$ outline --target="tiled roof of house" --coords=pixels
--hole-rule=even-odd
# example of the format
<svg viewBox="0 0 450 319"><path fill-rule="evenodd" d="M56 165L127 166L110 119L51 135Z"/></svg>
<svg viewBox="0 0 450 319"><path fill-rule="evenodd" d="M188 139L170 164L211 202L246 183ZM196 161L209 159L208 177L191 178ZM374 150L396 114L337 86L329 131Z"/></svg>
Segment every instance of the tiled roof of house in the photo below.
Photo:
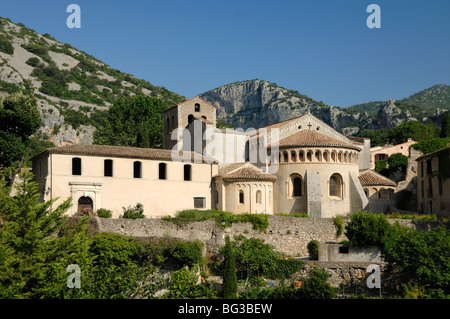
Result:
<svg viewBox="0 0 450 319"><path fill-rule="evenodd" d="M279 141L279 148L290 147L337 147L353 149L358 150L362 150L356 146L325 135L318 132L314 130L307 129L303 129L294 134L287 137Z"/></svg>
<svg viewBox="0 0 450 319"><path fill-rule="evenodd" d="M120 146L100 145L78 144L72 144L74 145L69 145L50 148L40 154L34 155L37 157L44 153L53 154L62 154L94 156L130 158L172 161L172 150L162 149L146 148L130 147ZM212 162L212 160L199 154L195 154L194 152L186 152L190 158L194 163L194 154L198 156L204 161ZM187 154L182 152L178 155L185 155Z"/></svg>
<svg viewBox="0 0 450 319"><path fill-rule="evenodd" d="M390 186L395 187L398 185L394 181L372 170L366 170L361 172L359 176L359 180L362 186Z"/></svg>
<svg viewBox="0 0 450 319"><path fill-rule="evenodd" d="M257 167L250 163L239 163L237 164L232 164L227 166L220 170L218 174L214 176L215 178L220 177L226 180L253 180L272 181L276 181L276 175L269 174L262 172L260 168Z"/></svg>

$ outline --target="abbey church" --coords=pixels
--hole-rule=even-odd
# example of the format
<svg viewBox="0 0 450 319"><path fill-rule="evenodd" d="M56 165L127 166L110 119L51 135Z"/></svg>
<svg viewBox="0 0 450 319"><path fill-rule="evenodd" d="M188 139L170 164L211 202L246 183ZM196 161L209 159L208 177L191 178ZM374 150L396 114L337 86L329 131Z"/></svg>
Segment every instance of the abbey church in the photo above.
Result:
<svg viewBox="0 0 450 319"><path fill-rule="evenodd" d="M38 183L41 200L56 200L55 206L71 196L72 204L69 214L73 215L80 209L96 210L103 208L111 210L114 217L120 217L124 208L142 203L146 217L174 216L178 211L188 209L217 209L234 213L269 214L291 214L304 213L311 217L330 217L363 209L369 209L375 212L386 212L389 206L395 206L394 195L396 187L395 182L371 170L370 140L346 137L312 115L308 114L266 127L250 130L216 129L216 107L200 98L196 97L171 107L163 112L163 149L151 149L115 146L75 144L51 148L33 157L33 172Z"/></svg>

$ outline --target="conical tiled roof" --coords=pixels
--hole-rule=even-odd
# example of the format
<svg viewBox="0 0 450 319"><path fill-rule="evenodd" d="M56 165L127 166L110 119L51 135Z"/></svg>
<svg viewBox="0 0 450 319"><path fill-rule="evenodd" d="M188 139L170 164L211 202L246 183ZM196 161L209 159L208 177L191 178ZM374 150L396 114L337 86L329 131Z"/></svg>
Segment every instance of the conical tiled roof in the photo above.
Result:
<svg viewBox="0 0 450 319"><path fill-rule="evenodd" d="M325 135L313 130L308 129L304 129L281 140L280 139L279 146L280 148L291 147L337 147L353 149L358 150L362 150L356 146Z"/></svg>
<svg viewBox="0 0 450 319"><path fill-rule="evenodd" d="M226 180L250 180L271 181L276 181L276 175L269 174L262 172L260 168L257 167L250 163L240 163L238 164L232 164L227 166L220 170L218 174L213 177L220 177Z"/></svg>

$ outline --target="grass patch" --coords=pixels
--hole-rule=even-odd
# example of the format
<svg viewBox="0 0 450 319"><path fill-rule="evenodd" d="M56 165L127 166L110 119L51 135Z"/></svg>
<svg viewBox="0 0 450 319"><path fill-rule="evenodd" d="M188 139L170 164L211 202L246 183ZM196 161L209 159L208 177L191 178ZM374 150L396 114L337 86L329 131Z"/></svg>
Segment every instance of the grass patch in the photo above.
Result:
<svg viewBox="0 0 450 319"><path fill-rule="evenodd" d="M386 218L401 219L419 220L424 221L437 221L437 216L435 215L429 215L409 214L403 214L396 212L392 212L394 213L385 214Z"/></svg>
<svg viewBox="0 0 450 319"><path fill-rule="evenodd" d="M294 217L301 218L308 217L310 216L306 213L296 213L292 214L282 213L278 213L280 214L274 214L277 216L281 216Z"/></svg>
<svg viewBox="0 0 450 319"><path fill-rule="evenodd" d="M191 210L184 210L177 213L175 217L167 216L162 218L162 220L168 221L180 226L188 224L194 222L198 222L205 221L209 219L215 219L219 227L224 228L230 227L234 223L243 223L247 222L252 223L253 229L258 230L266 230L268 226L268 215L258 214L235 214L228 212L216 210L198 210L195 209ZM222 227L222 221L224 224Z"/></svg>

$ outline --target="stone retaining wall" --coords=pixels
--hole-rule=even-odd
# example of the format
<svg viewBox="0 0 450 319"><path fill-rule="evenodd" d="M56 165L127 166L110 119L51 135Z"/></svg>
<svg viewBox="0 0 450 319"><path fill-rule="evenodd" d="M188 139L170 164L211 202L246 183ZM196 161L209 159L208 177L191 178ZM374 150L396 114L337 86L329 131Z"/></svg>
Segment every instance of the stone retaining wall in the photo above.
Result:
<svg viewBox="0 0 450 319"><path fill-rule="evenodd" d="M195 222L182 226L178 226L173 223L159 219L114 219L96 218L94 228L100 232L111 232L134 237L172 237L190 241L199 240L205 244L207 253L212 253L225 244L224 238L227 234L232 238L239 235L263 239L265 243L272 245L275 250L291 256L308 256L307 245L311 240L316 240L322 243L327 242L338 242L347 239L344 235L337 236L337 229L332 218L300 218L284 216L269 216L269 226L265 231L254 230L252 223L236 223L224 230L217 227L214 219L201 222ZM436 223L407 220L390 220L390 222L398 221L404 225L422 230L434 227Z"/></svg>

